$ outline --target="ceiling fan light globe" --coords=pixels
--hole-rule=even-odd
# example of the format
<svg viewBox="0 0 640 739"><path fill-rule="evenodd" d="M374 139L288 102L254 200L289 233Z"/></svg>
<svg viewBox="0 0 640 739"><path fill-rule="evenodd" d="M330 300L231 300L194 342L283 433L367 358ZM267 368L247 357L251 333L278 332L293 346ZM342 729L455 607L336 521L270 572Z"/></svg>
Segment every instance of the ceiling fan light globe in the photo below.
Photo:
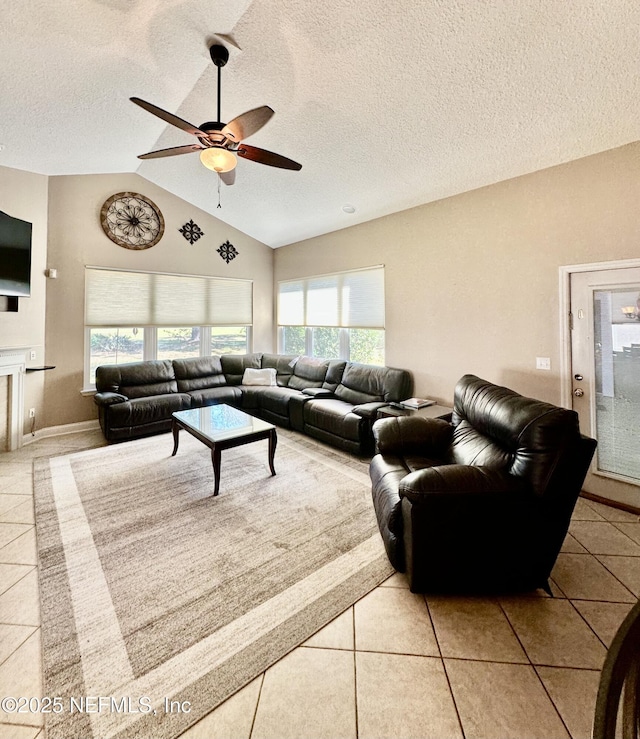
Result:
<svg viewBox="0 0 640 739"><path fill-rule="evenodd" d="M200 158L203 165L209 169L218 173L232 171L236 166L237 160L234 154L225 149L217 147L212 147L203 150L200 154Z"/></svg>

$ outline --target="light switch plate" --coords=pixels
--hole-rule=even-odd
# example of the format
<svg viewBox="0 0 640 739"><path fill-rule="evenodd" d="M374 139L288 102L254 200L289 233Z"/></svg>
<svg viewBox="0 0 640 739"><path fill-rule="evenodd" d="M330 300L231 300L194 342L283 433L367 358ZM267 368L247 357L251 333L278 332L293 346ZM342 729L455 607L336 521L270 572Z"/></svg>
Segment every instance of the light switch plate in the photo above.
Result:
<svg viewBox="0 0 640 739"><path fill-rule="evenodd" d="M549 371L551 368L551 361L549 357L536 357L536 369L541 370L545 370Z"/></svg>

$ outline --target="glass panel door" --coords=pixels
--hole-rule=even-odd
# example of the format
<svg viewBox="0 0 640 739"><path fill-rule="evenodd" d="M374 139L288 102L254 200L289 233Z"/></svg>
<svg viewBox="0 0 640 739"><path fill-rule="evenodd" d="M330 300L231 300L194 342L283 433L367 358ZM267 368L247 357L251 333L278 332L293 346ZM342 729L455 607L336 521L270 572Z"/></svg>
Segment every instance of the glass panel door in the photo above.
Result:
<svg viewBox="0 0 640 739"><path fill-rule="evenodd" d="M571 278L572 349L571 366L573 407L579 414L581 431L597 439L598 445L592 467L583 488L592 494L640 508L640 268L628 268L572 273Z"/></svg>
<svg viewBox="0 0 640 739"><path fill-rule="evenodd" d="M598 441L598 470L640 482L640 439L638 432L640 417L640 285L632 290L622 288L593 291L595 377L596 381L596 434Z"/></svg>

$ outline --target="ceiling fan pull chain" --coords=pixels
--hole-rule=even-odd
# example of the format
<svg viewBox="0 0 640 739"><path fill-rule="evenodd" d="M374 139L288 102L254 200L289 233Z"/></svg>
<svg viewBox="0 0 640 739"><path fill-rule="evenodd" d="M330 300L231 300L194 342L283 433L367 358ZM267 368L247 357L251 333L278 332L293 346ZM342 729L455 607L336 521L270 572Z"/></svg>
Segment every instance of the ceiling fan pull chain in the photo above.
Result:
<svg viewBox="0 0 640 739"><path fill-rule="evenodd" d="M218 201L217 208L221 208L220 195L220 189L221 191L220 183L221 179L218 173Z"/></svg>

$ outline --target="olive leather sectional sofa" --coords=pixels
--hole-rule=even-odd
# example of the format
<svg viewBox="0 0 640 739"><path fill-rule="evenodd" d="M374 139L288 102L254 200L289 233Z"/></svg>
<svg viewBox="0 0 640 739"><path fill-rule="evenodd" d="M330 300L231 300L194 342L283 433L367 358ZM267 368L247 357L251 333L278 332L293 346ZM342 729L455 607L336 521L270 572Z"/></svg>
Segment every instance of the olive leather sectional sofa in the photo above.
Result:
<svg viewBox="0 0 640 739"><path fill-rule="evenodd" d="M95 402L98 406L100 424L107 441L119 441L170 430L172 412L221 403L226 403L273 423L305 433L344 450L358 454L369 454L373 449L372 425L379 408L410 396L414 387L409 371L387 367L288 355L253 353L244 355L229 355L169 360L158 360L97 367ZM275 385L254 385L242 384L246 369L275 369Z"/></svg>

